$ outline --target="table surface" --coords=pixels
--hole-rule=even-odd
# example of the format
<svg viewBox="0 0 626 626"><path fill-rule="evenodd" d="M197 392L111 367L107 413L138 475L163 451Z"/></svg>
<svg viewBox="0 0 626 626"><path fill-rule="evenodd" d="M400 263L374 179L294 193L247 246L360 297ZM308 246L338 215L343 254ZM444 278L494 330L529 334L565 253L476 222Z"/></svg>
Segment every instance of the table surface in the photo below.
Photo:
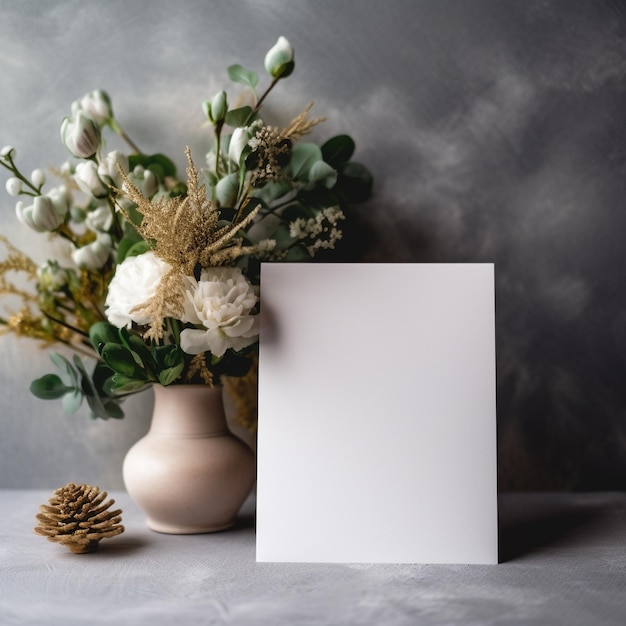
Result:
<svg viewBox="0 0 626 626"><path fill-rule="evenodd" d="M101 542L97 553L78 555L33 533L38 507L52 495L47 491L0 490L0 624L149 624L153 626L179 624L267 624L272 626L462 624L568 624L626 624L626 493L530 494L501 494L499 498L500 520L500 565L422 565L256 563L255 558L254 499L247 502L234 529L214 534L180 536L159 534L146 528L142 514L123 491L109 494L123 510L124 534Z"/></svg>

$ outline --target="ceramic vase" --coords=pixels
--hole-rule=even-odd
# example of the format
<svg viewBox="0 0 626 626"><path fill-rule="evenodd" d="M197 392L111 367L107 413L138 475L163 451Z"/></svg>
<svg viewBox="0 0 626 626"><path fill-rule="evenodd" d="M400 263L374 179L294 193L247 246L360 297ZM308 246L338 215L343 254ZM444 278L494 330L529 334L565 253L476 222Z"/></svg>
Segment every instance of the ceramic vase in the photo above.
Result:
<svg viewBox="0 0 626 626"><path fill-rule="evenodd" d="M231 433L227 425L223 402L222 388L203 385L174 385L166 387L154 385L155 401L149 432L130 449L125 458L123 468L124 483L131 497L146 515L148 526L155 531L174 534L208 533L223 530L234 524L237 513L254 485L256 473L255 453L245 443Z"/></svg>

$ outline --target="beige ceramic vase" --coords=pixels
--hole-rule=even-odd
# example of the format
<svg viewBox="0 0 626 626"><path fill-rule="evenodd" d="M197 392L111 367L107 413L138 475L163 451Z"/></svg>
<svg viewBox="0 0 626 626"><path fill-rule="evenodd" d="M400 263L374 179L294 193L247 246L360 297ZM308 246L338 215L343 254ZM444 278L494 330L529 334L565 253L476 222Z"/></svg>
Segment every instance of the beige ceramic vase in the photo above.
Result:
<svg viewBox="0 0 626 626"><path fill-rule="evenodd" d="M226 529L234 524L236 515L254 485L256 473L256 462L254 453L247 445L229 431L225 415L221 387L209 387L205 385L175 385L167 387L154 385L155 403L149 432L130 449L126 456L123 468L124 482L131 497L147 516L148 527L159 532L177 534L207 533Z"/></svg>

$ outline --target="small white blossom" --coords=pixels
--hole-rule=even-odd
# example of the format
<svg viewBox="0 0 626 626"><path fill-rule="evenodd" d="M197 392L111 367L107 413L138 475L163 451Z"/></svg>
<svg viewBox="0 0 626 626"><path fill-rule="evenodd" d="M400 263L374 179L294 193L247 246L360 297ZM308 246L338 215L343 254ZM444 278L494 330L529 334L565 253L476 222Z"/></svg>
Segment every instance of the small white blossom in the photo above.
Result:
<svg viewBox="0 0 626 626"><path fill-rule="evenodd" d="M98 175L98 165L93 161L89 160L78 163L75 170L74 179L81 191L96 198L106 198L109 194L109 190L102 181Z"/></svg>
<svg viewBox="0 0 626 626"><path fill-rule="evenodd" d="M118 169L118 164L124 172L127 172L129 168L129 161L127 155L118 150L115 150L108 153L101 161L98 167L98 175L103 182L110 184L119 189L123 184L123 180Z"/></svg>
<svg viewBox="0 0 626 626"><path fill-rule="evenodd" d="M16 206L16 214L18 219L21 223L38 232L51 232L58 228L64 221L67 211L63 206L56 206L50 197L46 196L36 196L32 205L27 206L20 200Z"/></svg>
<svg viewBox="0 0 626 626"><path fill-rule="evenodd" d="M103 233L99 233L95 241L73 251L71 255L73 260L80 269L98 270L106 263L110 256L112 249L112 240L109 234Z"/></svg>
<svg viewBox="0 0 626 626"><path fill-rule="evenodd" d="M137 165L129 175L129 179L141 192L144 197L149 198L158 190L158 181L154 173L150 170L146 169L139 165Z"/></svg>
<svg viewBox="0 0 626 626"><path fill-rule="evenodd" d="M102 90L95 90L86 94L79 100L75 101L72 105L72 112L74 115L79 111L83 111L100 126L107 124L113 117L113 113L110 98L106 92Z"/></svg>
<svg viewBox="0 0 626 626"><path fill-rule="evenodd" d="M185 304L183 321L195 324L198 328L188 328L183 330L180 337L182 350L189 354L211 353L219 358L229 349L240 350L256 342L259 333L258 316L251 313L256 305L258 298L252 285L239 268L233 267L203 269L199 282L190 277Z"/></svg>
<svg viewBox="0 0 626 626"><path fill-rule="evenodd" d="M15 159L16 153L15 149L14 147L9 145L5 145L0 151L0 156L1 158L5 158L10 156Z"/></svg>
<svg viewBox="0 0 626 626"><path fill-rule="evenodd" d="M113 223L113 214L107 202L91 210L85 215L85 223L90 230L97 232L101 232L108 231L111 227Z"/></svg>
<svg viewBox="0 0 626 626"><path fill-rule="evenodd" d="M159 258L155 253L150 251L140 255L128 257L118 266L109 286L108 294L105 305L105 312L110 323L118 327L130 327L133 322L140 325L150 324L152 320L144 315L134 311L135 308L147 303L156 293L162 276L170 269L169 264Z"/></svg>

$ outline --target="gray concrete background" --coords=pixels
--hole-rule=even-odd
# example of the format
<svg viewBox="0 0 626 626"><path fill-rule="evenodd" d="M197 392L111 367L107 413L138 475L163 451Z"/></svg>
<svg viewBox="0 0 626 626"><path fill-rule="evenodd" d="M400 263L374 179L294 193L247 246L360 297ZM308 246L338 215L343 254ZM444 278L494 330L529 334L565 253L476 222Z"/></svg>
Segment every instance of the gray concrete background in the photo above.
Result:
<svg viewBox="0 0 626 626"><path fill-rule="evenodd" d="M387 262L496 262L497 277L498 396L500 484L505 489L626 489L626 319L624 283L626 132L626 6L612 1L403 0L240 1L158 0L128 2L0 0L0 144L17 146L24 170L59 163L67 157L57 132L71 102L95 87L110 91L118 118L145 152L166 151L181 164L184 145L203 151L210 145L199 103L228 84L225 67L237 62L262 72L262 56L281 34L289 38L296 50L296 71L278 90L269 104L291 113L315 98L314 113L328 117L317 138L347 131L357 142L357 157L375 173L376 196L350 216L352 230L340 255L341 259ZM148 428L150 395L128 403L124 422L93 422L83 413L66 417L56 403L41 402L28 394L29 380L50 370L48 356L27 340L0 338L0 487L54 487L69 481L97 483L108 489L121 487L121 461L127 448ZM0 206L0 231L41 261L46 251L39 238L21 227L14 216L14 201L6 195ZM391 306L402 306L402 294L388 294Z"/></svg>

